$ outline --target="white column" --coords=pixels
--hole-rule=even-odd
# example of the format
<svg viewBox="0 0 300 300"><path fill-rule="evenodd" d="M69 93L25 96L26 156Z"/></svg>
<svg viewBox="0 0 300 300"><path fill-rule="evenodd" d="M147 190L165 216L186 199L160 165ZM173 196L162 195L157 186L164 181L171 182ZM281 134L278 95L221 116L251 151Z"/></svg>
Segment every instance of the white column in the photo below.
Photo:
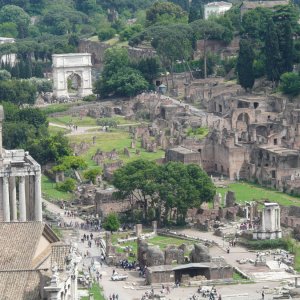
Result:
<svg viewBox="0 0 300 300"><path fill-rule="evenodd" d="M23 176L19 177L19 218L20 222L25 222L26 220L26 200L25 183L25 178L26 177Z"/></svg>
<svg viewBox="0 0 300 300"><path fill-rule="evenodd" d="M12 221L17 221L17 210L16 193L16 186L15 177L13 176L9 178L9 188L10 206L11 204L10 208Z"/></svg>
<svg viewBox="0 0 300 300"><path fill-rule="evenodd" d="M35 177L35 214L35 221L42 221L42 209L41 192L41 171L37 171Z"/></svg>
<svg viewBox="0 0 300 300"><path fill-rule="evenodd" d="M4 176L6 177L3 177L3 206L4 218L4 222L10 222L10 212L9 195L9 186L8 177Z"/></svg>

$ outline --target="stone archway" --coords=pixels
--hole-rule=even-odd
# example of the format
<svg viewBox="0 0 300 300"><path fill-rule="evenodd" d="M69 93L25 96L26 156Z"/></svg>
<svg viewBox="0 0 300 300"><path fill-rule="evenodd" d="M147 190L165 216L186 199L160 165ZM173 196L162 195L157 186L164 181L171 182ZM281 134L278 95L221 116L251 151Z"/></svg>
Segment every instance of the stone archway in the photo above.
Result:
<svg viewBox="0 0 300 300"><path fill-rule="evenodd" d="M76 73L72 72L71 74L67 73L67 82L68 94L71 95L78 95L82 85L82 79L80 75Z"/></svg>
<svg viewBox="0 0 300 300"><path fill-rule="evenodd" d="M53 96L59 98L69 97L68 84L68 79L71 79L73 87L76 87L76 95L82 97L92 94L91 61L91 54L87 53L71 53L67 54L52 54L53 82Z"/></svg>

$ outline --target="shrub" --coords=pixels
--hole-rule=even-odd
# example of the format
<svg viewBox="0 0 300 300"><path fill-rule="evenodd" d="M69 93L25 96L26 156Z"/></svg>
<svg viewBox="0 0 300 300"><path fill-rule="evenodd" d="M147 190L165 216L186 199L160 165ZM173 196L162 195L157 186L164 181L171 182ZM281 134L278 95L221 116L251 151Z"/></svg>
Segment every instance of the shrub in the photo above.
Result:
<svg viewBox="0 0 300 300"><path fill-rule="evenodd" d="M116 34L116 30L112 28L108 27L110 28L105 28L101 29L98 33L98 39L101 41L105 41L111 39Z"/></svg>
<svg viewBox="0 0 300 300"><path fill-rule="evenodd" d="M266 240L252 240L240 239L239 242L242 246L244 246L249 249L256 250L275 249L279 248L283 249L288 250L289 246L289 245L286 239L282 239Z"/></svg>
<svg viewBox="0 0 300 300"><path fill-rule="evenodd" d="M76 181L74 179L70 178L66 179L63 183L57 183L56 185L56 189L64 192L73 192L75 190L76 186Z"/></svg>
<svg viewBox="0 0 300 300"><path fill-rule="evenodd" d="M292 96L297 96L300 92L300 76L297 74L291 72L287 72L287 73L282 74L280 78L280 90L285 94Z"/></svg>
<svg viewBox="0 0 300 300"><path fill-rule="evenodd" d="M93 102L96 101L97 98L96 95L92 94L91 95L85 96L83 99L83 101L89 102Z"/></svg>
<svg viewBox="0 0 300 300"><path fill-rule="evenodd" d="M97 125L102 126L107 126L111 127L116 128L119 123L119 121L115 119L111 118L100 118L102 119L97 119Z"/></svg>

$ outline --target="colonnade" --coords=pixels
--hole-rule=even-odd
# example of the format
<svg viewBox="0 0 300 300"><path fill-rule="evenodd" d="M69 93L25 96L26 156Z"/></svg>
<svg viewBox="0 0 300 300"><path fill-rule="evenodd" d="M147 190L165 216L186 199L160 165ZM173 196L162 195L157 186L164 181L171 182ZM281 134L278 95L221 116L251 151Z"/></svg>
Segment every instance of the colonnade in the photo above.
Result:
<svg viewBox="0 0 300 300"><path fill-rule="evenodd" d="M29 201L33 203L34 213L34 221L42 221L42 208L41 185L41 173L39 170L34 176L34 196L26 201L26 176L5 176L1 178L0 183L0 193L2 197L3 209L3 222L13 222L17 221L24 222L30 218L27 214ZM18 178L18 194L19 206L17 210L17 199L16 178ZM17 212L19 210L19 220Z"/></svg>

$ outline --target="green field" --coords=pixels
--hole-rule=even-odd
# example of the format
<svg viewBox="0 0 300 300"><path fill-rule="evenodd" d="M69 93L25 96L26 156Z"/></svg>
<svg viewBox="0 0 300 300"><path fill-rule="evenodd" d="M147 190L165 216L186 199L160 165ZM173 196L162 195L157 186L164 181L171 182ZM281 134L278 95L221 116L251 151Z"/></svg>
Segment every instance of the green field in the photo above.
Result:
<svg viewBox="0 0 300 300"><path fill-rule="evenodd" d="M94 118L88 117L88 116L80 118L81 117L74 117L70 115L64 115L66 116L54 117L48 117L48 121L52 123L56 123L56 124L68 126L70 124L76 125L79 126L97 126L96 119Z"/></svg>
<svg viewBox="0 0 300 300"><path fill-rule="evenodd" d="M57 201L60 200L71 200L72 198L72 194L59 191L55 188L55 182L54 182L47 177L46 176L42 176L42 187L43 197L47 200Z"/></svg>
<svg viewBox="0 0 300 300"><path fill-rule="evenodd" d="M226 188L217 188L217 192L221 193L223 198L228 190L235 192L236 198L238 203L243 203L247 201L258 200L263 200L267 199L273 202L273 201L278 203L284 206L289 206L291 205L300 206L300 198L291 196L287 194L271 189L265 188L254 184L242 182L234 183L229 184Z"/></svg>
<svg viewBox="0 0 300 300"><path fill-rule="evenodd" d="M60 132L64 133L62 134L66 134L72 131L70 130L63 128L55 126L49 126L48 130L49 130L50 135L54 135Z"/></svg>
<svg viewBox="0 0 300 300"><path fill-rule="evenodd" d="M96 153L97 149L107 152L116 149L119 154L119 158L125 162L129 162L140 158L149 160L153 160L158 159L164 157L164 150L159 150L155 153L148 152L140 147L140 142L138 142L135 149L130 149L131 140L128 132L123 131L114 129L112 132L100 132L88 134L79 135L75 135L69 136L70 143L76 143L80 144L82 142L89 143L90 147L87 152L81 155L85 160L89 166L94 166L97 164L92 160L92 156ZM126 146L131 154L131 157L128 157L123 154L123 151ZM96 142L93 146L92 142L93 136L96 136ZM136 149L140 149L140 155L135 154Z"/></svg>
<svg viewBox="0 0 300 300"><path fill-rule="evenodd" d="M194 242L178 238L161 236L154 236L154 237L147 239L148 244L151 245L159 246L160 250L165 250L168 246L172 245L179 246L183 244L190 245L194 244ZM137 254L137 241L133 241L120 244L118 244L117 240L121 238L125 238L127 234L123 233L114 233L112 236L112 244L116 245L117 247L117 251L119 252L123 252L123 248L122 247L130 246L134 250L132 251L136 256ZM132 260L133 260L137 258L133 258ZM188 254L187 252L186 255Z"/></svg>

